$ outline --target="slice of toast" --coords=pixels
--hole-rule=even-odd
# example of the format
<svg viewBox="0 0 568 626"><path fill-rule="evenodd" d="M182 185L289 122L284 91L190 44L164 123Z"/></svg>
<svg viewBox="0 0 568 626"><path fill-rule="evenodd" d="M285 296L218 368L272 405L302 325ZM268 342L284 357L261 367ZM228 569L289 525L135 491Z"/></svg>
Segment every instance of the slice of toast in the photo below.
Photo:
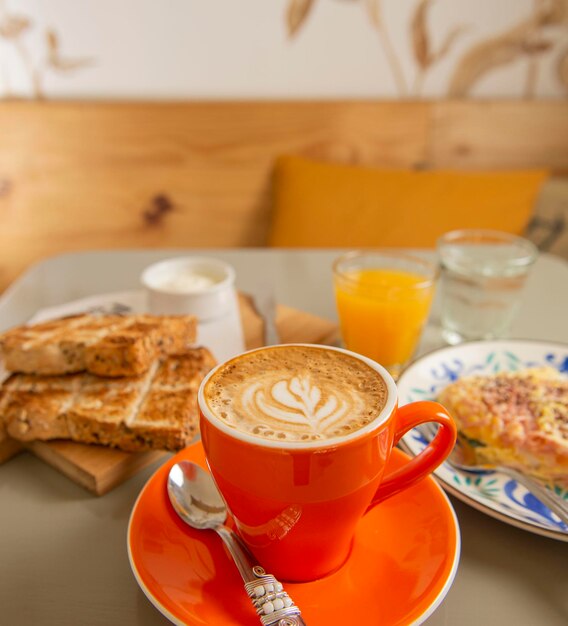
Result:
<svg viewBox="0 0 568 626"><path fill-rule="evenodd" d="M7 434L17 440L24 441L58 439L70 439L78 442L108 445L127 451L136 451L153 449L178 450L187 445L198 431L197 392L202 379L215 363L211 353L205 348L189 349L186 354L166 357L163 361L156 360L144 374L133 377L105 379L86 373L63 376L42 377L20 374L13 375L3 386L2 415Z"/></svg>
<svg viewBox="0 0 568 626"><path fill-rule="evenodd" d="M2 387L0 387L0 465L17 454L22 448L22 444L19 442L9 437L2 419L4 408L8 400L8 392Z"/></svg>
<svg viewBox="0 0 568 626"><path fill-rule="evenodd" d="M3 357L5 368L11 372L53 376L86 371L96 375L109 377L135 376L144 373L157 358L167 355L183 353L196 340L196 320L195 316L109 315L77 315L35 325L16 327L0 335L0 352Z"/></svg>

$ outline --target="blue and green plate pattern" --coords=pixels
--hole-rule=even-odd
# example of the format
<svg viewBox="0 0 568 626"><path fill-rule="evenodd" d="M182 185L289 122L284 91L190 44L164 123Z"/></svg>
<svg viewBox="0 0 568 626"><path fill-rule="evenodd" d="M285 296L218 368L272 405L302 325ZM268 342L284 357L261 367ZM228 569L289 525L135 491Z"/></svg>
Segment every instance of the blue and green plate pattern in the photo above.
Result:
<svg viewBox="0 0 568 626"><path fill-rule="evenodd" d="M542 341L522 340L499 340L474 342L443 348L420 357L404 371L398 382L400 405L420 400L433 400L445 386L461 377L476 374L491 374L503 371L513 371L528 367L551 366L568 375L568 345ZM529 531L568 542L568 526L516 481L497 471L487 471L476 473L458 471L444 463L435 472L435 476L447 491L474 507L496 518ZM402 445L407 451L416 456L428 444L423 436L415 429L403 436ZM554 487L558 496L568 501L568 490Z"/></svg>

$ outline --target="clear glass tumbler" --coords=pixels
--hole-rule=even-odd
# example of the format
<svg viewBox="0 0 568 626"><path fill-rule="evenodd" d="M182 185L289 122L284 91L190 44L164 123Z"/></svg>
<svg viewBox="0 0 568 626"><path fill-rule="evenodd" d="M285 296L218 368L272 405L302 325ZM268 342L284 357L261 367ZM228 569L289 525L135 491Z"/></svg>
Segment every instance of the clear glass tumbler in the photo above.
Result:
<svg viewBox="0 0 568 626"><path fill-rule="evenodd" d="M451 344L473 340L503 338L507 337L520 304L522 290L527 276L538 255L538 249L528 240L503 232L487 230L457 230L445 234L438 240L437 247L441 267L440 284L441 322L444 339Z"/></svg>
<svg viewBox="0 0 568 626"><path fill-rule="evenodd" d="M411 358L416 348L429 313L438 272L437 264L403 252L366 250L346 253L335 261L333 268L336 300L343 342L346 348L370 358L382 365L396 378Z"/></svg>

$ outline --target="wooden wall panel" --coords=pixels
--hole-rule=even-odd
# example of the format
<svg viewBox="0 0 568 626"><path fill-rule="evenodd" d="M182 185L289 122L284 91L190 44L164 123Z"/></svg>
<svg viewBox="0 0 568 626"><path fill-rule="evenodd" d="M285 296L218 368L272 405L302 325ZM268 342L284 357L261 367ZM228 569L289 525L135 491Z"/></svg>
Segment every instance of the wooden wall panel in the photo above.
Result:
<svg viewBox="0 0 568 626"><path fill-rule="evenodd" d="M290 153L335 161L401 168L426 167L509 167L548 166L561 171L568 170L568 105L563 102L255 102L125 103L25 102L0 102L0 290L31 262L51 254L79 249L117 247L264 246L269 225L271 171L277 155Z"/></svg>
<svg viewBox="0 0 568 626"><path fill-rule="evenodd" d="M183 104L143 103L41 103L9 102L0 104L0 210L2 220L0 278L2 286L28 263L52 253L86 248L186 246L256 246L265 244L270 216L270 174L276 155L291 153L348 162L362 162L391 167L411 167L425 159L428 107L420 104L336 103L187 103Z"/></svg>
<svg viewBox="0 0 568 626"><path fill-rule="evenodd" d="M450 101L433 103L429 160L434 167L451 167L461 169L477 168L481 169L546 167L557 173L568 173L568 102L559 100L555 101Z"/></svg>

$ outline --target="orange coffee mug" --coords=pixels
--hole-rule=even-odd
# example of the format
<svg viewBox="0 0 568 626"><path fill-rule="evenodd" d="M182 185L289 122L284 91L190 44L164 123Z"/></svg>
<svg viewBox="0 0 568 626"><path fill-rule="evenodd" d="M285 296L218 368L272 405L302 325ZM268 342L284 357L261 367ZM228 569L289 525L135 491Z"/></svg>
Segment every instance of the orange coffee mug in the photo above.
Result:
<svg viewBox="0 0 568 626"><path fill-rule="evenodd" d="M299 582L320 578L337 570L348 558L357 523L364 514L382 501L413 485L433 471L451 452L456 440L456 427L449 413L439 403L422 401L398 407L395 382L384 368L368 358L339 348L303 344L264 347L242 354L218 366L204 379L199 390L200 428L208 465L232 515L239 534L264 568L279 579ZM304 434L291 441L285 431L304 426L289 407L302 408L302 397L312 410L311 416L321 414L330 422L330 408L339 406L343 399L330 400L313 381L314 375L326 380L326 368L318 365L306 374L304 363L339 361L339 366L333 368L332 395L344 387L359 403L357 386L350 382L352 367L364 368L372 383L384 390L383 406L363 424L343 434L341 428L314 436ZM432 421L441 424L437 436L423 451L399 470L382 476L392 449L406 432L419 424ZM254 434L267 428L251 427L242 411L248 407L256 419L257 405L251 405L251 397L264 412L274 410L278 418L291 421L283 425L282 434L273 428L267 437ZM227 420L227 413L233 412L232 402L235 406L235 421ZM348 370L342 378L342 362ZM270 397L267 385L275 391ZM278 379L288 375L287 383ZM248 425L239 422L243 417Z"/></svg>

